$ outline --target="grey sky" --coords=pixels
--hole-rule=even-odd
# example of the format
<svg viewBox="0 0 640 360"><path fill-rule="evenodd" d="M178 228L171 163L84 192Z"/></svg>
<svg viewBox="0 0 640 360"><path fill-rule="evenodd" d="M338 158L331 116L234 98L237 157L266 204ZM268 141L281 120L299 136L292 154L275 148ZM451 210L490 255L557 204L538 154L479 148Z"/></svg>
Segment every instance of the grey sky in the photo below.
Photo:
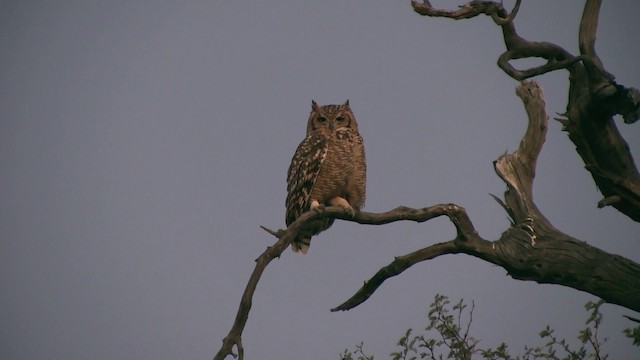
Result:
<svg viewBox="0 0 640 360"><path fill-rule="evenodd" d="M508 225L506 215L488 194L502 195L504 187L490 165L503 151L515 149L527 123L522 105L514 93L515 83L494 65L504 47L499 29L486 17L457 22L419 17L406 1L117 1L0 2L0 287L0 359L208 359L214 355L233 322L241 294L258 255L275 240L258 227L284 227L285 174L292 154L303 136L312 97L322 104L341 102L349 98L365 140L368 162L367 211L385 211L400 205L420 207L450 201L465 206L483 238L495 239ZM454 237L452 226L443 218L421 224L397 223L375 228L340 222L314 240L308 256L289 251L267 268L256 292L243 343L248 359L337 359L340 351L364 340L366 350L383 359L408 327L423 328L427 306L437 293L476 302L472 333L488 347L507 341L514 351L539 343L537 332L548 324L572 341L587 317L582 305L595 297L567 288L516 281L506 276L504 270L467 256L446 256L419 265L386 283L369 301L347 313L329 313L329 309L349 297L375 271L399 255ZM558 229L603 249L640 261L638 225L611 209L595 209L600 195L558 123L551 123L535 181L535 202ZM638 66L639 2L629 0L604 2L596 47L607 68L626 86L640 86ZM515 22L520 34L531 40L552 41L575 53L582 2L526 1ZM606 348L614 359L623 358L633 349L620 332L630 324L620 317L631 312L605 304L604 335L610 338ZM568 74L559 72L540 77L550 116L565 110ZM640 129L619 125L636 156L640 150Z"/></svg>

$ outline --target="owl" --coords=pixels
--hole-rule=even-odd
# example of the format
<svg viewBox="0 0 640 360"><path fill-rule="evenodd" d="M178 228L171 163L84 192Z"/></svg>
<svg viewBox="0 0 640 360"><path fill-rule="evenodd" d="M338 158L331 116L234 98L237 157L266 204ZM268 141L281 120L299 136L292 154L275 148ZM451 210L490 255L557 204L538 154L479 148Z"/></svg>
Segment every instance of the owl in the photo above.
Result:
<svg viewBox="0 0 640 360"><path fill-rule="evenodd" d="M353 214L361 209L365 201L366 175L366 164L363 140L359 133L355 117L347 101L340 105L328 105L320 106L312 99L312 107L307 126L306 136L297 148L290 165L287 176L286 221L287 226L294 222L302 213L322 205L329 206L339 206ZM292 243L292 250L304 254L308 251L311 237L329 228L335 219L320 219L311 223L296 236Z"/></svg>

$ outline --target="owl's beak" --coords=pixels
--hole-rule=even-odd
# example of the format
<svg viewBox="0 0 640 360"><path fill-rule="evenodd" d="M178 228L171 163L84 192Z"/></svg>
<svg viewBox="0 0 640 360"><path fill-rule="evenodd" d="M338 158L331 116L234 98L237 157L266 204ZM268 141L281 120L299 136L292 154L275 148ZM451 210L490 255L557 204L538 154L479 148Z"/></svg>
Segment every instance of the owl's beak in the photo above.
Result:
<svg viewBox="0 0 640 360"><path fill-rule="evenodd" d="M329 122L328 126L331 131L333 131L335 128L335 122L333 121L329 121Z"/></svg>

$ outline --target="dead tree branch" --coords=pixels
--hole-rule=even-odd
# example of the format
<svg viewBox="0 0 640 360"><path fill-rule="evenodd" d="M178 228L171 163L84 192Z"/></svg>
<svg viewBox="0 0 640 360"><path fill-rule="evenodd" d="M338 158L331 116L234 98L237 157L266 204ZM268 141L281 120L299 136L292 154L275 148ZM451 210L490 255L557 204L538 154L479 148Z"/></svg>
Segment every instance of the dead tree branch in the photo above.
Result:
<svg viewBox="0 0 640 360"><path fill-rule="evenodd" d="M581 57L576 57L557 45L546 42L529 42L518 35L513 24L514 19L518 12L521 2L517 1L511 13L507 13L502 3L489 1L472 1L461 6L456 11L451 11L433 8L428 0L422 3L412 0L414 11L424 16L450 18L456 20L472 18L483 14L491 17L497 25L501 26L507 50L498 59L498 66L511 77L517 80L522 80L556 70L566 68L579 61ZM547 63L543 65L524 70L517 70L510 64L510 60L534 57L546 59Z"/></svg>
<svg viewBox="0 0 640 360"><path fill-rule="evenodd" d="M381 269L348 300L331 311L348 310L366 301L384 281L419 263L442 255L464 253L502 267L515 279L567 286L590 293L606 301L640 312L640 265L623 257L607 253L561 232L546 219L533 202L532 189L538 155L545 140L548 119L540 87L534 82L523 82L516 90L524 104L529 118L528 126L517 151L500 156L494 163L495 172L508 185L502 201L494 196L510 217L512 224L496 241L485 240L478 235L464 208L454 204L442 204L420 209L402 207L383 213L359 212L353 218L340 207L327 207L305 213L285 230L264 229L279 239L259 256L241 299L234 323L213 360L221 360L231 355L242 360L244 356L241 338L251 308L253 295L264 270L273 259L278 258L308 221L322 217L333 217L362 224L380 225L403 220L422 222L441 216L447 216L456 228L456 238L398 257ZM514 24L521 2L517 0L513 10L509 14L500 3L491 1L471 1L454 11L436 9L426 0L422 4L412 0L413 10L424 16L466 19L483 14L491 17L502 29L506 50L498 59L498 66L510 77L520 80L565 68L570 74L569 101L561 122L604 197L597 206L612 206L633 220L640 221L640 177L627 144L616 128L612 116L620 114L626 123L635 123L640 116L640 90L618 85L604 67L595 50L595 39L601 0L587 0L580 25L579 43L580 55L575 56L553 43L527 41L517 34ZM535 57L547 60L546 64L523 70L514 69L510 60Z"/></svg>
<svg viewBox="0 0 640 360"><path fill-rule="evenodd" d="M435 9L428 0L421 3L412 0L414 11L423 16L451 18L457 20L471 18L483 14L491 17L502 30L506 51L498 57L498 66L508 75L518 81L565 68L570 74L569 100L566 111L560 120L604 198L598 203L599 207L612 206L633 220L640 221L640 176L627 143L616 127L613 116L621 115L627 124L635 123L640 117L640 93L638 89L617 84L613 75L607 72L595 49L595 43L601 0L586 0L579 30L579 44L580 54L575 56L554 43L529 41L517 35L514 20L520 5L518 0L512 13L507 13L501 2L487 1L471 1L453 11ZM547 60L545 64L520 71L511 65L511 59L540 58Z"/></svg>
<svg viewBox="0 0 640 360"><path fill-rule="evenodd" d="M528 127L518 149L513 153L503 155L493 163L496 173L508 185L502 205L512 219L513 225L495 241L483 240L475 231L463 208L456 207L457 211L447 214L454 223L454 213L456 219L465 219L462 223L469 224L463 228L456 225L458 233L455 239L442 243L436 244L400 257L381 269L349 299L331 311L348 310L366 301L385 280L399 274L417 263L443 255L462 253L477 257L504 268L510 276L516 279L568 286L597 296L608 302L617 304L640 312L640 264L617 255L610 254L567 235L555 228L540 212L533 201L533 183L536 161L544 142L548 121L541 89L534 81L520 84L516 92L523 102L529 117ZM460 228L467 233L460 234Z"/></svg>
<svg viewBox="0 0 640 360"><path fill-rule="evenodd" d="M241 360L244 358L244 351L242 345L241 336L247 321L252 304L252 300L258 283L267 265L275 258L279 258L282 253L291 243L300 230L311 220L324 216L345 217L344 210L339 207L332 207L321 210L309 211L303 214L285 230L274 231L263 226L262 228L279 239L273 245L268 247L256 260L256 264L243 293L234 323L229 333L223 340L223 345L215 356L213 360L223 360L229 355L236 356ZM238 350L236 355L233 351L234 347Z"/></svg>
<svg viewBox="0 0 640 360"><path fill-rule="evenodd" d="M465 253L502 267L515 279L535 281L539 283L558 284L588 292L609 302L640 312L640 265L620 256L609 254L565 234L556 229L540 212L533 201L533 183L537 158L545 140L548 119L541 89L536 82L523 82L515 91L522 100L529 118L528 126L517 150L513 153L500 156L494 163L495 171L507 186L502 205L512 219L512 226L496 241L485 240L479 236L464 208L454 204L441 204L419 209L400 207L384 213L360 212L352 216L339 207L325 207L306 212L285 230L265 230L278 238L277 242L265 250L256 261L256 265L243 294L234 324L214 360L222 360L228 355L233 355L233 347L237 349L239 359L243 358L241 335L247 320L256 286L266 266L275 258L279 257L308 222L319 217L332 217L367 225L381 225L404 220L422 222L441 216L447 216L455 227L457 236L452 240L433 245L397 258L390 264L382 268L352 297L331 311L348 310L366 301L385 280L399 274L417 263L447 254Z"/></svg>
<svg viewBox="0 0 640 360"><path fill-rule="evenodd" d="M367 300L386 279L398 275L413 265L442 255L462 253L474 256L505 268L513 278L565 285L591 292L607 301L640 311L640 265L615 255L608 254L574 239L570 239L571 244L564 248L555 243L539 247L536 242L553 241L555 239L546 240L543 231L553 226L538 224L529 218L505 232L500 240L492 242L481 238L477 233L464 208L454 204L439 204L433 206L417 209L402 206L383 213L360 212L353 217L341 207L329 207L304 213L288 228L275 231L264 227L265 231L277 237L276 243L268 247L256 260L256 264L243 293L234 323L228 335L223 340L223 344L213 360L223 360L229 355L243 359L244 355L241 337L248 318L257 285L266 266L274 259L279 257L299 232L312 220L322 217L331 217L366 225L382 225L398 221L425 222L436 217L447 216L456 229L456 236L453 240L431 246L397 258L392 263L378 271L353 297L331 311L348 310ZM577 273L582 265L603 277L594 279L589 278L564 276L565 272ZM619 276L637 279L624 289L612 289L611 283ZM598 263L604 259L606 264ZM548 258L554 261L547 263ZM235 346L237 354L233 352Z"/></svg>
<svg viewBox="0 0 640 360"><path fill-rule="evenodd" d="M243 293L234 323L229 333L223 340L223 344L213 360L223 360L229 355L243 359L243 351L241 336L247 321L252 304L253 295L264 270L273 259L278 258L289 245L298 233L312 220L322 217L331 217L356 222L361 224L380 225L402 220L421 222L444 215L448 216L456 227L459 239L464 239L476 233L464 210L453 204L442 204L420 209L413 209L405 207L400 207L384 213L374 213L360 212L353 217L341 207L326 207L309 211L303 214L285 230L281 229L276 231L262 227L266 231L279 239L273 245L268 247L256 260L256 264ZM238 353L233 352L234 346Z"/></svg>

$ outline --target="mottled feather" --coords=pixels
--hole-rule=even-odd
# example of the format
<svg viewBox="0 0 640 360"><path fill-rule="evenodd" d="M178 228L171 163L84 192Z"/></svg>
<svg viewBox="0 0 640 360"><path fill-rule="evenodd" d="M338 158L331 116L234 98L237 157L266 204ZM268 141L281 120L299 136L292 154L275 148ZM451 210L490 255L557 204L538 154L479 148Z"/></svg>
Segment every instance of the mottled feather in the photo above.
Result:
<svg viewBox="0 0 640 360"><path fill-rule="evenodd" d="M309 210L310 206L310 196L323 162L326 157L328 149L326 139L315 131L306 137L298 147L289 167L287 179L287 189L288 193L286 201L287 212L286 221L287 226L294 222L302 213Z"/></svg>

